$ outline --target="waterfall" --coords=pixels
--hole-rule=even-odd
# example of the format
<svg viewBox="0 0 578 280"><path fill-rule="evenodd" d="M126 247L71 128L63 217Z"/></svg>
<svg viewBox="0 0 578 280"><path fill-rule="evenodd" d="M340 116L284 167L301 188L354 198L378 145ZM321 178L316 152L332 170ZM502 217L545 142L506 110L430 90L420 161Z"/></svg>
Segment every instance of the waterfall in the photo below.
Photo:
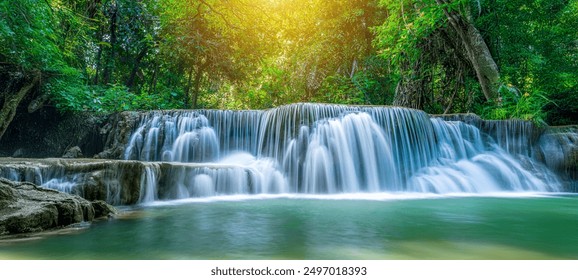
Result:
<svg viewBox="0 0 578 280"><path fill-rule="evenodd" d="M175 167L165 191L165 198L178 198L233 194L278 193L426 192L431 193L477 193L507 191L530 191L539 192L556 191L560 188L556 177L545 167L531 158L530 139L534 131L525 122L490 123L485 134L475 125L428 116L424 112L405 108L314 104L294 104L264 111L231 111L209 110L153 112L143 115L125 150L125 160L165 161L179 163L193 163L205 166L192 169Z"/></svg>
<svg viewBox="0 0 578 280"><path fill-rule="evenodd" d="M422 111L405 108L316 104L294 104L262 111L195 110L189 111L154 111L141 113L125 146L122 160L95 161L91 160L78 160L73 162L48 160L35 165L25 162L0 164L0 176L16 181L27 181L46 187L80 195L90 199L103 199L112 204L150 203L154 201L226 195L303 193L318 194L400 192L446 194L459 193L530 192L558 192L562 188L558 178L551 170L557 168L554 160L542 159L549 167L535 159L547 152L561 158L564 154L553 140L544 139L537 141L538 132L530 123L518 121L484 121L470 116L461 120L456 116L431 117Z"/></svg>
<svg viewBox="0 0 578 280"><path fill-rule="evenodd" d="M152 202L158 199L157 189L158 181L158 176L160 169L159 164L152 164L144 167L144 172L142 172L140 180L140 191L139 202L143 203Z"/></svg>
<svg viewBox="0 0 578 280"><path fill-rule="evenodd" d="M407 188L412 191L442 193L471 192L524 191L557 191L559 183L544 166L536 164L530 167L523 167L509 152L504 150L496 143L483 143L481 133L476 127L460 122L431 119L435 129L435 133L440 149L440 153L434 164L422 169L416 175L412 176ZM550 178L542 179L532 173L541 174ZM525 158L532 162L529 158Z"/></svg>

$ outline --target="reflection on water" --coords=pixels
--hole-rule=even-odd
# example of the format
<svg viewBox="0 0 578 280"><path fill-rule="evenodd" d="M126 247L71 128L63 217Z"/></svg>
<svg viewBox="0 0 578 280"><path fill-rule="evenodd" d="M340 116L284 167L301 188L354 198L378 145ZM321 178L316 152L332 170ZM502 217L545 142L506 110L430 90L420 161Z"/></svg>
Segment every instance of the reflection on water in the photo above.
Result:
<svg viewBox="0 0 578 280"><path fill-rule="evenodd" d="M6 239L0 241L0 259L578 259L578 196L555 197L534 196L530 197L441 197L422 199L388 199L374 200L352 199L322 199L290 197L244 200L182 202L158 204L128 211L117 219L95 223L87 229L68 229L75 234L55 232L18 240Z"/></svg>

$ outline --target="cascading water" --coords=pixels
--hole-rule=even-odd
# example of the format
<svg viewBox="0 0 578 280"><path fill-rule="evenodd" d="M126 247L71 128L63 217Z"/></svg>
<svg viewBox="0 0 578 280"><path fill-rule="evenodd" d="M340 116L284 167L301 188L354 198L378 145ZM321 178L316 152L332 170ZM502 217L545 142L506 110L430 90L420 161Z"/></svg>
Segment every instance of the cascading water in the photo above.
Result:
<svg viewBox="0 0 578 280"><path fill-rule="evenodd" d="M25 162L17 167L6 165L0 166L0 176L16 181L27 181L47 187L96 199L105 199L111 204L144 203L161 200L227 195L298 193L315 194L402 192L446 194L450 193L529 192L557 191L562 187L555 174L532 157L535 132L530 124L518 121L502 122L461 121L432 117L421 111L403 108L312 104L295 104L264 111L231 111L209 110L154 112L141 113L123 153L124 161L84 161L67 164L60 162L29 167Z"/></svg>
<svg viewBox="0 0 578 280"><path fill-rule="evenodd" d="M530 158L526 147L516 147L523 144L519 135L501 133L499 140L482 134L477 127L461 122L432 118L420 111L401 108L303 104L296 104L265 111L228 111L208 110L161 112L153 112L143 116L125 151L125 159L134 160L175 162L175 170L162 188L166 198L180 198L232 194L283 193L427 192L434 193L521 191L545 192L558 190L559 184L555 176L547 169ZM147 201L157 197L148 194L161 191L159 185L147 188ZM195 168L178 168L178 164L199 163ZM147 179L148 184L159 181L151 177ZM506 150L500 147L506 145Z"/></svg>
<svg viewBox="0 0 578 280"><path fill-rule="evenodd" d="M435 163L421 170L411 177L408 183L408 190L415 191L441 193L466 192L529 191L557 191L559 183L556 178L544 166L536 164L524 168L512 155L501 149L497 143L483 143L481 133L476 127L460 122L444 121L440 119L431 119L434 129L440 151ZM518 155L530 162L534 162L523 155ZM540 178L532 173L540 174L547 177Z"/></svg>

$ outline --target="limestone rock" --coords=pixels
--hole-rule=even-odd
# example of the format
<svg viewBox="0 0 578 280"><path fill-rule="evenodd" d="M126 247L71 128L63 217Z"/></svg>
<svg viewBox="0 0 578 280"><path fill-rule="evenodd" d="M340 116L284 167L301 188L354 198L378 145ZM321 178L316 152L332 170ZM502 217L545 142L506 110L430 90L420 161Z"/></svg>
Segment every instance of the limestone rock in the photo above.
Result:
<svg viewBox="0 0 578 280"><path fill-rule="evenodd" d="M99 132L102 139L104 139L104 149L99 153L94 156L95 158L106 159L121 159L123 156L125 146L129 141L134 128L138 123L139 117L139 113L135 112L130 112L122 112L110 115L107 121L104 122Z"/></svg>
<svg viewBox="0 0 578 280"><path fill-rule="evenodd" d="M16 158L21 157L25 154L25 152L23 148L20 148L13 152L12 157Z"/></svg>
<svg viewBox="0 0 578 280"><path fill-rule="evenodd" d="M0 176L19 183L24 181L80 196L88 201L103 200L112 205L131 205L139 202L141 187L141 181L151 163L135 161L90 159L66 159L60 158L28 159L0 158ZM170 165L165 167L170 169Z"/></svg>
<svg viewBox="0 0 578 280"><path fill-rule="evenodd" d="M574 192L578 191L578 126L566 126L562 127L549 127L541 137L539 143L537 155L549 168L557 172L567 184L566 191Z"/></svg>
<svg viewBox="0 0 578 280"><path fill-rule="evenodd" d="M77 146L75 146L66 150L64 154L63 153L62 158L78 158L83 157L83 155L81 151L81 148Z"/></svg>
<svg viewBox="0 0 578 280"><path fill-rule="evenodd" d="M104 140L99 134L99 130L102 124L109 116L90 112L63 113L53 107L45 106L30 114L17 114L12 123L0 141L0 154L7 156L22 158L26 158L31 157L35 158L58 157L62 156L69 147L77 146L81 148L84 157L90 157L102 151Z"/></svg>
<svg viewBox="0 0 578 280"><path fill-rule="evenodd" d="M59 192L54 190L42 188L29 183L18 183L0 178L0 235L5 234L11 234L37 232L48 229L64 227L73 224L85 221L92 221L100 215L108 216L117 212L115 209L102 202L98 203L98 213L96 213L92 203L84 199L77 196Z"/></svg>
<svg viewBox="0 0 578 280"><path fill-rule="evenodd" d="M118 214L118 211L113 207L105 202L100 200L97 200L92 202L92 206L96 217L110 217L114 215Z"/></svg>

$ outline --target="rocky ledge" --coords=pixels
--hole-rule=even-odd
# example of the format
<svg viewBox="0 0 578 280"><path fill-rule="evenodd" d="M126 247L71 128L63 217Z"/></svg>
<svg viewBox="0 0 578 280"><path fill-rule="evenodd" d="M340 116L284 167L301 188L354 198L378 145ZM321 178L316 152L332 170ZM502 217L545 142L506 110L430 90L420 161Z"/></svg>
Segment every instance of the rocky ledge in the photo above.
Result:
<svg viewBox="0 0 578 280"><path fill-rule="evenodd" d="M89 222L95 219L116 214L116 210L111 206L101 201L90 202L78 196L59 192L55 190L42 188L30 183L19 183L0 178L0 235L37 232L50 229L55 229L82 222Z"/></svg>

